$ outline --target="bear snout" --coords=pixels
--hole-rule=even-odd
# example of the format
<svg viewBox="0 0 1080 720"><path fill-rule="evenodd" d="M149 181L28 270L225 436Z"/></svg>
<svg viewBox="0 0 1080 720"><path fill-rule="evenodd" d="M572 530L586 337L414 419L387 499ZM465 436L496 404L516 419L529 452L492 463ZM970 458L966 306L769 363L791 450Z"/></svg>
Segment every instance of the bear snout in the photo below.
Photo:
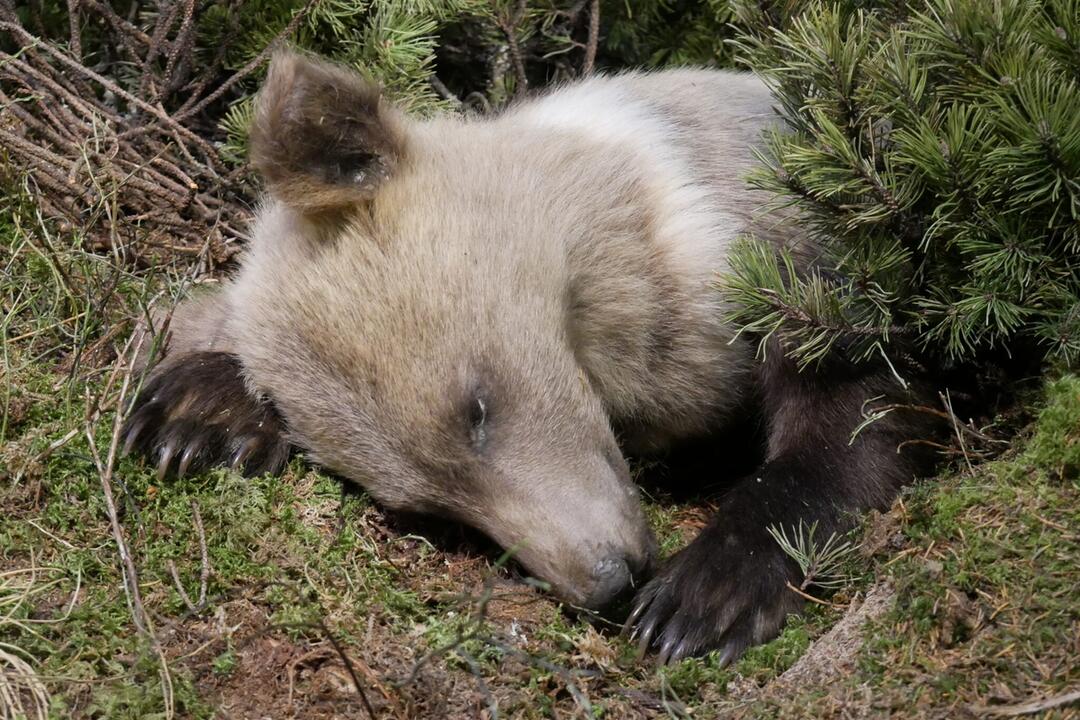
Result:
<svg viewBox="0 0 1080 720"><path fill-rule="evenodd" d="M602 610L624 595L629 593L631 589L633 576L630 571L630 563L618 556L609 556L598 562L593 570L593 586L589 596L585 598L584 606L592 610Z"/></svg>
<svg viewBox="0 0 1080 720"><path fill-rule="evenodd" d="M582 605L588 609L599 611L628 598L651 577L655 569L657 548L654 540L650 536L646 551L637 558L620 554L611 554L598 561L594 566L592 572L593 584Z"/></svg>
<svg viewBox="0 0 1080 720"><path fill-rule="evenodd" d="M610 556L599 560L593 569L592 577L594 584L585 601L585 606L590 609L599 610L610 604L631 587L631 573L629 565L625 559L619 556Z"/></svg>

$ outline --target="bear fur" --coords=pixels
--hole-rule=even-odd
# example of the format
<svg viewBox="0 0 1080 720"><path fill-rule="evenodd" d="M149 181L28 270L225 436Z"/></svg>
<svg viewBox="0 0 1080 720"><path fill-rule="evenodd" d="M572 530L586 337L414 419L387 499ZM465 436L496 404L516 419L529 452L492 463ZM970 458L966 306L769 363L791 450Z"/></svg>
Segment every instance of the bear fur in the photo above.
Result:
<svg viewBox="0 0 1080 720"><path fill-rule="evenodd" d="M887 507L919 461L897 447L924 428L895 412L851 438L869 398L902 404L912 397L886 370L833 358L802 374L775 344L759 363L754 339L737 337L715 283L737 238L748 233L793 251L807 270L815 250L791 213L761 213L766 197L744 184L763 130L775 122L768 90L752 76L716 70L677 70L591 78L513 106L495 117L411 119L398 111L359 74L287 51L276 56L259 97L251 139L251 160L268 187L238 272L215 291L197 295L176 308L164 357L151 372L128 420L126 444L153 458L162 474L226 463L252 473L279 469L292 448L363 487L386 506L453 518L484 531L571 604L598 609L632 588L638 592L628 626L644 648L656 647L664 662L719 647L724 663L776 634L802 599L786 586L802 577L766 529L818 523L818 538L851 527L858 511ZM767 447L764 465L725 494L713 523L654 575L657 550L623 454L657 452L742 421L749 404L764 418Z"/></svg>

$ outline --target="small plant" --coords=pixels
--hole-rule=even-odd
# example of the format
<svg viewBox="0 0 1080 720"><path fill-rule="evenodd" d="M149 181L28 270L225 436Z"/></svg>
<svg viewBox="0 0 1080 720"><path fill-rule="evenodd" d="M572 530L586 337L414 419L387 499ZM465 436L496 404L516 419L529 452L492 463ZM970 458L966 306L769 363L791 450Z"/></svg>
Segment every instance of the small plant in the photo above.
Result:
<svg viewBox="0 0 1080 720"><path fill-rule="evenodd" d="M858 546L854 543L843 539L843 536L833 533L822 543L818 543L814 536L817 529L817 522L807 525L800 520L797 527L793 527L794 535L790 539L784 527L770 526L766 529L786 553L797 562L803 574L804 578L798 589L802 593L811 585L826 589L837 589L849 583L852 578L842 569Z"/></svg>
<svg viewBox="0 0 1080 720"><path fill-rule="evenodd" d="M231 647L216 657L215 657L211 664L212 670L216 675L223 676L229 675L237 665L238 659Z"/></svg>

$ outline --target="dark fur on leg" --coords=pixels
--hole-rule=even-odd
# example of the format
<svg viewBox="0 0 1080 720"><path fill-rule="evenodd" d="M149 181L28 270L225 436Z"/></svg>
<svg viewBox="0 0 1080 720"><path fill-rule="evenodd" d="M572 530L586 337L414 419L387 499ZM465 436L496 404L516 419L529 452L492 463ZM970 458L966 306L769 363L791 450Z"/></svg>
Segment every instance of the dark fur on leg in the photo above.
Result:
<svg viewBox="0 0 1080 720"><path fill-rule="evenodd" d="M697 538L670 560L664 569L638 593L627 627L643 649L656 648L663 663L717 649L724 665L737 659L749 646L769 640L780 632L788 614L799 610L803 601L786 583L798 586L803 579L797 565L766 531L770 525L790 531L799 524L817 523L815 537L822 540L853 528L859 513L872 508L887 509L898 491L927 462L927 454L909 447L898 453L898 448L905 440L930 437L936 430L923 412L896 410L868 426L850 443L851 434L862 420L865 402L880 397L874 404L921 402L928 394L922 386L905 392L886 367L854 366L838 358L801 373L774 343L760 370L769 435L767 460L761 469L737 484L722 500L717 514Z"/></svg>
<svg viewBox="0 0 1080 720"><path fill-rule="evenodd" d="M281 417L270 401L254 397L245 386L239 359L232 354L220 352L199 352L168 359L156 368L136 399L123 431L125 453L135 450L156 463L159 477L174 472L179 475L217 465L229 465L249 475L280 471L290 452Z"/></svg>

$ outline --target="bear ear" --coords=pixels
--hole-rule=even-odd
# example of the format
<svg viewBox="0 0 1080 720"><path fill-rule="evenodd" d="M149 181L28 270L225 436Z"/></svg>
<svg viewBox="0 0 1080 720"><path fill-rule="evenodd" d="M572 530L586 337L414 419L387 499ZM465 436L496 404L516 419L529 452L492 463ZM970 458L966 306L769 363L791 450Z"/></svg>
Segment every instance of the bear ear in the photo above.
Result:
<svg viewBox="0 0 1080 720"><path fill-rule="evenodd" d="M377 86L351 70L287 50L274 55L264 86L259 93L250 138L250 162L266 181L271 195L301 212L316 213L337 210L370 200L404 155L404 118L382 96Z"/></svg>

